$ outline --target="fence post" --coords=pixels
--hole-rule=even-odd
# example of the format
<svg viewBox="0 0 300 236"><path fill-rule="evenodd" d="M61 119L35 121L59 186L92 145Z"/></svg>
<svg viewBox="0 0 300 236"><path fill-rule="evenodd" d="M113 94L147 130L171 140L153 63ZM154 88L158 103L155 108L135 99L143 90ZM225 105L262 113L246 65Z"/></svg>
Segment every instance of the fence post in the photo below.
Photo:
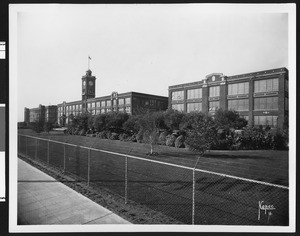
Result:
<svg viewBox="0 0 300 236"><path fill-rule="evenodd" d="M90 179L90 161L91 151L89 147L88 152L88 177L87 175L88 179L88 185L89 187Z"/></svg>
<svg viewBox="0 0 300 236"><path fill-rule="evenodd" d="M193 190L192 195L192 225L194 225L195 208L195 169L193 169L193 188L192 192Z"/></svg>
<svg viewBox="0 0 300 236"><path fill-rule="evenodd" d="M49 166L50 160L50 140L48 140L47 147L47 163Z"/></svg>
<svg viewBox="0 0 300 236"><path fill-rule="evenodd" d="M195 170L197 166L199 160L201 156L199 156L193 169L193 181L192 179L193 183L192 198L192 225L194 225L195 211L195 183L196 185L195 176Z"/></svg>
<svg viewBox="0 0 300 236"><path fill-rule="evenodd" d="M128 158L126 155L125 162L125 204L127 204L128 192L127 193L128 189Z"/></svg>
<svg viewBox="0 0 300 236"><path fill-rule="evenodd" d="M64 142L64 159L63 170L65 173L66 167L66 145Z"/></svg>
<svg viewBox="0 0 300 236"><path fill-rule="evenodd" d="M29 138L25 136L25 153L27 158L28 156L28 151L27 148L28 150L27 145L27 138Z"/></svg>
<svg viewBox="0 0 300 236"><path fill-rule="evenodd" d="M36 139L35 152L35 161L37 158L37 149L38 143L38 139Z"/></svg>

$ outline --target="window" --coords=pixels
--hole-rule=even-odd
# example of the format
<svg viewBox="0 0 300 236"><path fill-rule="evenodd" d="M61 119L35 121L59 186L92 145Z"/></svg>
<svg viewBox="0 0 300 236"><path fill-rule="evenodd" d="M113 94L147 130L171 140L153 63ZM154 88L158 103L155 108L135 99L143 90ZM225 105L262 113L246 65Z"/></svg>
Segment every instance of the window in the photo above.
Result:
<svg viewBox="0 0 300 236"><path fill-rule="evenodd" d="M180 111L184 111L184 104L173 104L172 107L172 109Z"/></svg>
<svg viewBox="0 0 300 236"><path fill-rule="evenodd" d="M202 103L188 103L187 106L187 111L188 113L194 111L202 111Z"/></svg>
<svg viewBox="0 0 300 236"><path fill-rule="evenodd" d="M249 121L249 116L243 116L242 115L239 117L246 119L244 120Z"/></svg>
<svg viewBox="0 0 300 236"><path fill-rule="evenodd" d="M130 105L131 103L131 98L129 97L130 98L125 98L125 103L126 105Z"/></svg>
<svg viewBox="0 0 300 236"><path fill-rule="evenodd" d="M105 107L105 101L101 101L101 107Z"/></svg>
<svg viewBox="0 0 300 236"><path fill-rule="evenodd" d="M130 114L131 112L131 107L126 107L126 113Z"/></svg>
<svg viewBox="0 0 300 236"><path fill-rule="evenodd" d="M197 88L199 89L195 89L187 90L187 99L195 99L202 98L202 88Z"/></svg>
<svg viewBox="0 0 300 236"><path fill-rule="evenodd" d="M114 107L117 106L117 100L112 100L113 105Z"/></svg>
<svg viewBox="0 0 300 236"><path fill-rule="evenodd" d="M150 100L150 106L152 107L156 107L156 100Z"/></svg>
<svg viewBox="0 0 300 236"><path fill-rule="evenodd" d="M107 110L107 112L111 112L111 108L107 108L106 112Z"/></svg>
<svg viewBox="0 0 300 236"><path fill-rule="evenodd" d="M106 106L111 106L111 100L107 100L106 102Z"/></svg>
<svg viewBox="0 0 300 236"><path fill-rule="evenodd" d="M245 83L241 83L229 84L228 87L228 95L233 95L244 94L248 94L249 92L249 82L243 82Z"/></svg>
<svg viewBox="0 0 300 236"><path fill-rule="evenodd" d="M96 102L96 107L99 108L100 106L100 101Z"/></svg>
<svg viewBox="0 0 300 236"><path fill-rule="evenodd" d="M105 109L102 109L100 110L103 115L106 111L105 110Z"/></svg>
<svg viewBox="0 0 300 236"><path fill-rule="evenodd" d="M254 116L254 125L258 126L260 125L264 126L277 127L277 122L278 116Z"/></svg>
<svg viewBox="0 0 300 236"><path fill-rule="evenodd" d="M218 97L220 94L220 86L212 86L214 87L209 87L209 97Z"/></svg>
<svg viewBox="0 0 300 236"><path fill-rule="evenodd" d="M183 100L184 98L184 91L182 90L183 91L178 91L172 92L172 100L174 101L179 100Z"/></svg>
<svg viewBox="0 0 300 236"><path fill-rule="evenodd" d="M219 101L213 101L209 102L209 111L211 112L212 111L216 111L219 107Z"/></svg>
<svg viewBox="0 0 300 236"><path fill-rule="evenodd" d="M249 109L249 99L238 99L236 100L228 100L228 110L243 111L248 111Z"/></svg>
<svg viewBox="0 0 300 236"><path fill-rule="evenodd" d="M254 81L254 91L255 93L266 92L278 91L278 78L274 78L276 79L272 79L262 80Z"/></svg>
<svg viewBox="0 0 300 236"><path fill-rule="evenodd" d="M95 102L91 103L91 105L94 109L95 106L95 103L93 103Z"/></svg>
<svg viewBox="0 0 300 236"><path fill-rule="evenodd" d="M278 97L265 97L263 98L254 98L254 110L278 110Z"/></svg>
<svg viewBox="0 0 300 236"><path fill-rule="evenodd" d="M123 98L118 100L119 104L120 105L124 105L124 99Z"/></svg>

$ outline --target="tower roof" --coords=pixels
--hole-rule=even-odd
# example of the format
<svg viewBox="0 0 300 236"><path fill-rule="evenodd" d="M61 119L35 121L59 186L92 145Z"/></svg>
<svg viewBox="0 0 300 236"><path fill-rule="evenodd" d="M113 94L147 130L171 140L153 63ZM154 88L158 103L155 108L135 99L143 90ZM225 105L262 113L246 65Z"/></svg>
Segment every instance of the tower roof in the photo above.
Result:
<svg viewBox="0 0 300 236"><path fill-rule="evenodd" d="M92 74L92 72L89 68L86 72L86 76L91 76Z"/></svg>

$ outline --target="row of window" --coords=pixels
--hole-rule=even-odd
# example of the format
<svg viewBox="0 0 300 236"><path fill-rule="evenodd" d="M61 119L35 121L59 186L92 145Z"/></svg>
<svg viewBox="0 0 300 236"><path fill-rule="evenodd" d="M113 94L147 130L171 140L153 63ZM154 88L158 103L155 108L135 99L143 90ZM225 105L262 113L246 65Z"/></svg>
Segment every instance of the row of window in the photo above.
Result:
<svg viewBox="0 0 300 236"><path fill-rule="evenodd" d="M264 92L269 92L278 91L279 88L278 83L278 78L276 78L272 79L262 80L254 81L254 91L255 93Z"/></svg>
<svg viewBox="0 0 300 236"><path fill-rule="evenodd" d="M278 97L265 97L263 98L254 98L254 110L278 110ZM228 100L228 110L245 111L249 111L249 99L236 99L232 100ZM187 112L196 111L202 111L202 103L187 103ZM219 101L210 101L209 104L209 111L213 111L219 108ZM172 108L180 111L184 111L184 104L174 104L173 103ZM286 108L288 105L287 99L286 98Z"/></svg>
<svg viewBox="0 0 300 236"><path fill-rule="evenodd" d="M245 83L241 83L229 84L228 87L228 95L232 95L247 94L249 93L249 82L243 82Z"/></svg>
<svg viewBox="0 0 300 236"><path fill-rule="evenodd" d="M101 114L108 113L112 111L116 111L129 113L130 115L131 111L131 107L127 107L123 108L117 108L119 109L113 108L105 108L107 109L103 108L98 110L92 109L90 111L93 115L97 114ZM82 112L80 111L67 111L65 115L68 117L68 116L72 114L73 115L75 116L80 114ZM61 117L63 114L63 112L59 112L58 115L58 117Z"/></svg>
<svg viewBox="0 0 300 236"><path fill-rule="evenodd" d="M275 79L271 79L254 81L254 93L267 92L271 92L278 91L278 78L273 78ZM249 82L243 82L241 83L229 84L228 87L228 95L234 95L249 94ZM193 99L202 98L202 88L197 88L199 89L193 89L187 90L187 99ZM220 86L213 86L209 87L209 97L216 97L220 96ZM173 101L184 100L184 90L179 90L181 91L176 91L172 92L172 99ZM287 89L288 85L288 81L286 80L287 81L285 86Z"/></svg>
<svg viewBox="0 0 300 236"><path fill-rule="evenodd" d="M97 108L102 107L108 107L120 105L130 105L131 103L131 99L129 98L119 98L117 102L117 100L110 100L94 102L91 102L87 104L88 106L88 108L92 108L97 107ZM66 110L70 111L71 110L81 110L82 108L82 104L77 104L75 105L68 105L66 106ZM58 109L59 111L63 111L63 107L59 107Z"/></svg>
<svg viewBox="0 0 300 236"><path fill-rule="evenodd" d="M278 110L278 97L266 97L262 98L255 98L254 101L254 110Z"/></svg>
<svg viewBox="0 0 300 236"><path fill-rule="evenodd" d="M156 100L154 99L134 98L133 97L135 105L138 106L154 108L162 108L167 106L167 102Z"/></svg>
<svg viewBox="0 0 300 236"><path fill-rule="evenodd" d="M243 111L248 111L249 109L249 99L239 99L237 100L228 100L228 110Z"/></svg>
<svg viewBox="0 0 300 236"><path fill-rule="evenodd" d="M277 124L278 116L254 116L254 125L256 126L260 126L260 125L264 126L277 127Z"/></svg>

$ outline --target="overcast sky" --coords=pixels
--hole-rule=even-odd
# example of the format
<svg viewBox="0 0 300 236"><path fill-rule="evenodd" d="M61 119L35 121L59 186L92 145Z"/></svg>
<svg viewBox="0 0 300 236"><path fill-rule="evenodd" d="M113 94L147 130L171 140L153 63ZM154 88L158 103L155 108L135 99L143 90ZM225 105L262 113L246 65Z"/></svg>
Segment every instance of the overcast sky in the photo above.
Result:
<svg viewBox="0 0 300 236"><path fill-rule="evenodd" d="M34 108L40 104L47 105L55 105L64 101L69 102L81 99L81 79L88 67L88 55L92 58L89 66L96 77L96 97L109 95L114 91L120 93L133 91L158 95L168 96L168 86L177 84L202 80L207 75L213 73L222 73L228 76L281 67L288 67L288 14L278 13L267 13L255 10L246 5L235 8L187 4L189 5L91 5L44 5L29 11L25 11L18 14L17 46L18 68L18 121L24 121L24 107Z"/></svg>

